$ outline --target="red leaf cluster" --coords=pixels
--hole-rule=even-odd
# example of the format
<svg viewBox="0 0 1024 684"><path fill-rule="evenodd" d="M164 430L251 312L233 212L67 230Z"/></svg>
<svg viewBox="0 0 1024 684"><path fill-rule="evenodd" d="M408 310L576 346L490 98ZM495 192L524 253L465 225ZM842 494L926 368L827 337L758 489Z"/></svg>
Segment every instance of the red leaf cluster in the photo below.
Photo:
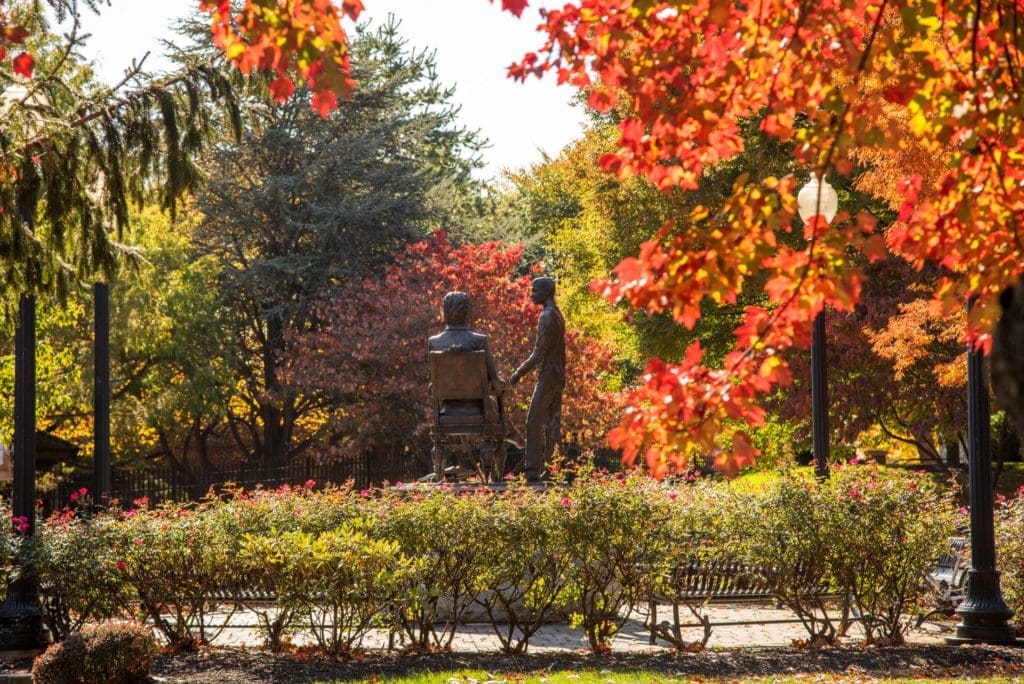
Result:
<svg viewBox="0 0 1024 684"><path fill-rule="evenodd" d="M4 60L11 45L22 45L29 34L25 27L9 22L7 13L3 9L3 3L0 1L0 60ZM32 78L34 67L34 59L27 52L20 52L11 59L12 70L16 75L26 78Z"/></svg>
<svg viewBox="0 0 1024 684"><path fill-rule="evenodd" d="M245 74L257 69L270 71L278 76L270 86L271 95L278 101L286 100L294 93L296 79L306 82L313 94L312 105L323 117L337 107L337 97L350 95L354 87L348 56L347 35L341 23L344 18L355 21L363 10L362 0L343 0L339 3L329 0L247 0L239 14L233 14L229 0L200 0L200 8L210 14L213 39L224 51L227 57Z"/></svg>

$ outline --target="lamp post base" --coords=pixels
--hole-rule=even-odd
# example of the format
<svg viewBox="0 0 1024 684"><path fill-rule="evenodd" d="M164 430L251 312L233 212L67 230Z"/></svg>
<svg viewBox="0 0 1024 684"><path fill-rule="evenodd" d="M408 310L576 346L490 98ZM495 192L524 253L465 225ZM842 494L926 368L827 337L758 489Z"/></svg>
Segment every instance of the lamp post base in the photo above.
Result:
<svg viewBox="0 0 1024 684"><path fill-rule="evenodd" d="M946 643L953 645L964 644L992 644L1016 646L1024 646L1024 640L1018 639L1016 629L1008 622L1014 613L1006 604L999 589L999 574L997 570L968 570L968 597L955 611L962 619L956 627L955 636L946 638Z"/></svg>
<svg viewBox="0 0 1024 684"><path fill-rule="evenodd" d="M38 655L51 643L50 634L44 625L42 617L39 613L15 613L0 610L0 660L13 660Z"/></svg>

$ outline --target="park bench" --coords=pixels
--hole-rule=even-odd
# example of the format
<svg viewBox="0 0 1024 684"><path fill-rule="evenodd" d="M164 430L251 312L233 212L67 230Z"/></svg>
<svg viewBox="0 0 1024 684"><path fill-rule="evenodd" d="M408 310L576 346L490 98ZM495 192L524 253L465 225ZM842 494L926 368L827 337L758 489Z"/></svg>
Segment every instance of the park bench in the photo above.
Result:
<svg viewBox="0 0 1024 684"><path fill-rule="evenodd" d="M703 627L706 642L713 624L707 616L700 615L695 607L710 603L761 603L777 601L766 580L764 570L758 566L731 561L712 561L692 560L671 570L663 577L658 589L648 597L650 644L654 644L659 635L671 641L681 642L681 627ZM829 587L809 582L807 588L808 597L823 599L838 598ZM782 623L793 622L795 618L782 618L774 620L738 620L714 623L721 626L734 625ZM658 604L671 605L673 621L665 626L658 622ZM682 606L687 607L699 622L682 624L679 611Z"/></svg>
<svg viewBox="0 0 1024 684"><path fill-rule="evenodd" d="M937 607L923 616L917 621L918 627L932 616L939 614L951 615L966 597L968 574L970 563L969 539L965 535L952 538L948 551L940 555L936 562L935 567L926 574L925 581L932 591L932 597Z"/></svg>
<svg viewBox="0 0 1024 684"><path fill-rule="evenodd" d="M673 569L660 585L661 589L648 596L650 643L654 644L658 635L681 642L680 630L684 627L703 627L706 641L713 624L722 626L751 624L755 622L741 620L713 623L705 616L699 615L693 607L710 603L772 602L776 600L764 578L765 572L757 566L735 562L692 560ZM967 537L953 537L948 550L937 558L934 566L925 576L924 581L932 588L937 607L917 620L918 628L930 617L939 614L951 614L966 596L969 561L969 546ZM840 598L831 588L809 582L806 593L809 598L834 600ZM673 621L667 625L658 624L657 613L659 604L672 606ZM688 606L698 622L681 623L680 606ZM757 619L755 624L792 623L795 618L781 618L776 620Z"/></svg>

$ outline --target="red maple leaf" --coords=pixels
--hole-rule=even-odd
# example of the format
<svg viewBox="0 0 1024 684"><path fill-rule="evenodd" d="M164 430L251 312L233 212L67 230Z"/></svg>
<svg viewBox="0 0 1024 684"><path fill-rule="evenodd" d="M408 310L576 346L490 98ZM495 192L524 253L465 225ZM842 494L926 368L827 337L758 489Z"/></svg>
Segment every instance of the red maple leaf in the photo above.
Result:
<svg viewBox="0 0 1024 684"><path fill-rule="evenodd" d="M15 57L12 61L13 70L15 74L28 78L32 77L34 66L34 60L29 54L22 52Z"/></svg>

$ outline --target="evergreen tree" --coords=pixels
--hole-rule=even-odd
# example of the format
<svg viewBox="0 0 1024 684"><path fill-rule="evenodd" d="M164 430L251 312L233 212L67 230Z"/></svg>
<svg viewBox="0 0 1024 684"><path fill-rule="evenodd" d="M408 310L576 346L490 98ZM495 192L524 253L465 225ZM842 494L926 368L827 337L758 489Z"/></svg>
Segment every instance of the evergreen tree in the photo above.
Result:
<svg viewBox="0 0 1024 684"><path fill-rule="evenodd" d="M219 288L223 303L233 312L238 377L245 384L249 401L231 412L232 429L241 450L268 465L281 465L313 441L298 435L304 417L320 407L281 384L281 359L289 345L289 334L316 328L315 303L334 292L342 283L377 275L402 244L444 223L472 191L471 174L479 144L475 136L455 125L456 109L450 102L452 91L437 83L432 53L410 51L392 23L375 30L361 30L351 45L353 71L360 88L326 119L311 110L306 92L278 106L257 106L254 126L241 142L224 144L212 152L206 164L208 180L198 196L204 219L193 236L200 254L214 257L220 265Z"/></svg>

